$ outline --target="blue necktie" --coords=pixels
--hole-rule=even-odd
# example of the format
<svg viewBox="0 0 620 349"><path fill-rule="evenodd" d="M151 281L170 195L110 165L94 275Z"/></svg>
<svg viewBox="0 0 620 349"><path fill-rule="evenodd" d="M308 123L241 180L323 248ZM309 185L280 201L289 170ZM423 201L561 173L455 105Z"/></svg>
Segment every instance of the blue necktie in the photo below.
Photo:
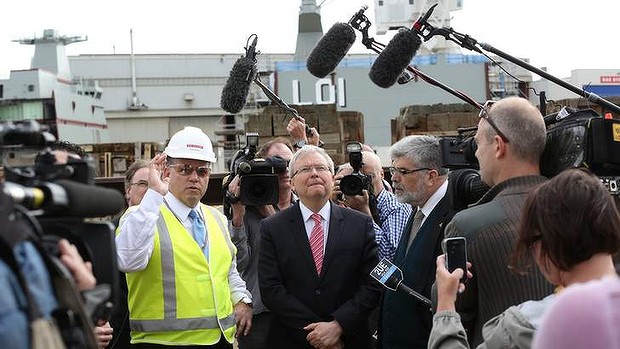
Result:
<svg viewBox="0 0 620 349"><path fill-rule="evenodd" d="M201 218L195 209L192 209L189 214L189 216L192 220L192 230L193 236L195 240L198 244L202 250L206 251L205 247L206 243L205 239L206 233L206 229L204 224Z"/></svg>

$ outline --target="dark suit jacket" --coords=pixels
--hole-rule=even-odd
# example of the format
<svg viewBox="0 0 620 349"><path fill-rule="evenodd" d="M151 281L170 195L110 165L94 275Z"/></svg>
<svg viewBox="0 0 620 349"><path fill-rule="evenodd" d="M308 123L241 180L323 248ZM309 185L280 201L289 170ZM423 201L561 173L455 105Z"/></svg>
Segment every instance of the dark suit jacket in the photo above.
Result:
<svg viewBox="0 0 620 349"><path fill-rule="evenodd" d="M443 237L443 228L449 212L448 197L444 196L426 219L418 232L407 253L406 249L413 221L414 214L412 214L403 232L393 263L403 271L403 283L424 296L430 299L432 286L435 280L436 262L436 257L442 253L441 244ZM411 348L426 348L432 324L432 314L429 307L421 302L402 292L386 290L381 307L380 340L382 349Z"/></svg>
<svg viewBox="0 0 620 349"><path fill-rule="evenodd" d="M371 348L371 336L368 326L369 315L378 302L380 291L379 285L368 275L378 262L377 247L375 242L372 221L369 217L353 210L331 205L331 215L327 241L321 275L317 275L299 204L266 219L261 222L261 244L259 260L259 284L263 302L274 314L269 336L270 348L312 348L306 340L307 332L303 328L310 323L337 320L343 330L343 338L346 348Z"/></svg>

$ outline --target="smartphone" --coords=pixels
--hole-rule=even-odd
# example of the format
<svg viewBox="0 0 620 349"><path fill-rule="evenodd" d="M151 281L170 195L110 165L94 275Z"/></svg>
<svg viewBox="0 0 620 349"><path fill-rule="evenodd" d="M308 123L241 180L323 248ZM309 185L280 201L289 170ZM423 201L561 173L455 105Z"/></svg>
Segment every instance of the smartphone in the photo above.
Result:
<svg viewBox="0 0 620 349"><path fill-rule="evenodd" d="M458 268L463 268L461 269L465 272L460 282L465 283L467 280L467 254L466 237L455 237L453 238L447 238L443 240L443 249L446 256L446 266L449 272L452 272Z"/></svg>

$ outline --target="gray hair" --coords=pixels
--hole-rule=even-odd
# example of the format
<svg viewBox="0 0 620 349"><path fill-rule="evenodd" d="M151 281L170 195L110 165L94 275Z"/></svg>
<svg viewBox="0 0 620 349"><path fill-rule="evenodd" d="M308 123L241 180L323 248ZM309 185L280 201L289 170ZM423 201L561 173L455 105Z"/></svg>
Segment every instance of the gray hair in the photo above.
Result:
<svg viewBox="0 0 620 349"><path fill-rule="evenodd" d="M305 145L294 153L290 161L289 166L289 177L292 178L294 173L294 169L296 161L312 153L317 153L321 155L326 161L332 175L334 174L334 162L324 149L313 145Z"/></svg>
<svg viewBox="0 0 620 349"><path fill-rule="evenodd" d="M133 162L126 171L125 174L125 189L127 189L131 184L131 182L136 172L141 169L149 167L150 163L150 161L143 159L138 159Z"/></svg>
<svg viewBox="0 0 620 349"><path fill-rule="evenodd" d="M442 167L441 155L441 151L438 138L433 136L421 135L409 135L393 144L390 149L390 157L393 159L403 157L405 157L409 159L421 168L426 168L435 169L442 176L447 174L448 170Z"/></svg>
<svg viewBox="0 0 620 349"><path fill-rule="evenodd" d="M515 155L520 159L537 163L539 162L545 147L546 137L546 129L543 117L539 110L528 100L518 97L509 97L501 100L494 104L489 110L488 115L493 121L501 132L504 133ZM491 141L496 133L487 122L485 128L487 141Z"/></svg>

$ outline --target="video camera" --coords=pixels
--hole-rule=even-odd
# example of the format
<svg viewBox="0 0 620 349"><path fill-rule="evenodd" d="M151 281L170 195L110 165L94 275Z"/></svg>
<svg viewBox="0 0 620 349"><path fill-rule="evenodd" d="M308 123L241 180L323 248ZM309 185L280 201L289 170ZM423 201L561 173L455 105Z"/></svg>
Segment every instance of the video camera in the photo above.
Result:
<svg viewBox="0 0 620 349"><path fill-rule="evenodd" d="M257 158L256 154L259 143L259 137L258 133L246 133L246 146L238 151L233 157L231 164L230 173L224 181L224 189L226 193L224 206L240 201L244 205L258 206L271 205L277 204L279 199L279 183L277 174L284 173L287 169L287 161L278 156L266 158ZM240 176L240 194L239 198L234 198L229 193L228 186L236 174Z"/></svg>
<svg viewBox="0 0 620 349"><path fill-rule="evenodd" d="M57 146L63 147L47 129L34 120L26 120L20 123L5 122L0 124L0 150L2 154L5 181L2 185L3 193L11 197L20 213L22 220L26 222L34 237L39 241L50 257L58 257L57 244L60 239L64 238L77 247L78 251L84 260L92 262L93 272L101 288L110 288L101 304L115 303L119 288L114 233L115 226L109 221L87 221L86 219L117 215L125 206L124 197L119 191L95 186L94 181L95 172L92 157L88 156L82 158L69 156L64 164L58 162L52 147ZM98 318L98 313L106 311L105 307L94 309L93 318ZM33 161L34 164L23 165Z"/></svg>
<svg viewBox="0 0 620 349"><path fill-rule="evenodd" d="M620 120L606 119L597 114L593 109L587 109L579 110L566 107L559 112L551 114L544 117L547 130L546 145L540 161L541 175L551 178L565 169L573 167L586 167L596 174L612 195L620 195L620 143L616 140L620 139ZM473 138L476 127L458 129L458 136L442 137L440 142L442 161L442 166L451 169L448 193L453 199L454 208L463 209L479 200L489 188L482 181L478 172L479 166L475 153L477 148Z"/></svg>
<svg viewBox="0 0 620 349"><path fill-rule="evenodd" d="M346 195L362 195L362 190L367 190L370 194L372 190L372 182L370 177L360 171L362 164L362 145L358 142L351 142L347 144L346 150L348 154L350 164L353 169L353 173L342 178L339 185L341 192Z"/></svg>

